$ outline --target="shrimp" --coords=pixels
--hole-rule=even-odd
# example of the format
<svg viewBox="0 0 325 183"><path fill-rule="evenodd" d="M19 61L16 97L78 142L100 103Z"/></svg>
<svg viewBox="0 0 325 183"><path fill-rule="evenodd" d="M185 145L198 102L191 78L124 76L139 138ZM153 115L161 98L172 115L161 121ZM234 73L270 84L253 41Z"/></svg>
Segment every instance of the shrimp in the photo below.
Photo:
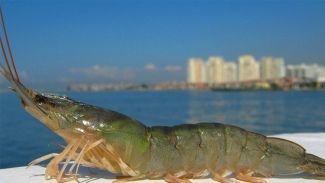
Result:
<svg viewBox="0 0 325 183"><path fill-rule="evenodd" d="M4 23L2 13L0 9L3 30L6 41L5 46L0 36L0 41L6 68L0 64L0 72L11 84L12 89L20 98L23 108L55 133L62 137L67 144L60 153L51 153L34 160L28 166L37 164L47 159L51 159L46 168L45 173L45 179L54 179L58 182L64 182L77 179L79 166L93 167L125 176L116 180L115 182L124 182L148 178L153 179L163 178L166 182L181 183L190 183L190 179L200 178L209 176L214 180L220 182L232 182L224 175L228 171L233 173L235 178L239 180L258 183L265 182L261 177L270 177L276 175L307 173L325 177L325 160L314 155L306 153L304 148L297 144L284 139L270 137L247 131L241 128L225 124L213 123L184 124L172 127L148 127L136 120L121 113L80 102L61 95L40 93L26 87L22 84L16 71ZM9 51L10 57L6 57ZM62 168L58 165L62 163Z"/></svg>

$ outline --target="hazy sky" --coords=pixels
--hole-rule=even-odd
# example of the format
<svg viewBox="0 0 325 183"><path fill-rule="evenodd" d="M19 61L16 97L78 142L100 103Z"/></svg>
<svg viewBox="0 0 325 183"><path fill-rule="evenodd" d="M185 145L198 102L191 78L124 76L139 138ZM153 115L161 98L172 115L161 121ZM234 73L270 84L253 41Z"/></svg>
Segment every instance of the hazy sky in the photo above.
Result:
<svg viewBox="0 0 325 183"><path fill-rule="evenodd" d="M8 32L18 69L26 81L40 83L45 81L49 83L93 81L102 82L149 82L173 80L186 80L186 62L189 57L201 57L205 59L213 55L222 55L226 60L237 61L238 55L247 54L253 54L258 60L263 56L274 56L283 57L288 64L303 63L312 63L325 64L325 1L317 0L203 0L116 0L112 1L96 0L82 0L78 1L68 0L53 1L49 0L8 0L1 3L6 19Z"/></svg>

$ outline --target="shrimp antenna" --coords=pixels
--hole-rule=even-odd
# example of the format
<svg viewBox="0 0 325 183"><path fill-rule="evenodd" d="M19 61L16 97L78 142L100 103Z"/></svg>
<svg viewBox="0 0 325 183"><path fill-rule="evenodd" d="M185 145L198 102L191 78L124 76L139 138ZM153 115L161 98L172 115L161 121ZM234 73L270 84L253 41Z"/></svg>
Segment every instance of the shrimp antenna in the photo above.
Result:
<svg viewBox="0 0 325 183"><path fill-rule="evenodd" d="M1 5L0 7L0 12L1 20L3 31L6 41L6 43L10 57L11 63L15 73L16 79L16 81L19 81L19 77L16 69L13 57L9 42L9 40L7 34L4 20L4 16L3 15ZM15 80L13 75L12 72L5 49L2 40L1 35L0 37L0 41L1 47L5 61L11 77L14 81Z"/></svg>
<svg viewBox="0 0 325 183"><path fill-rule="evenodd" d="M6 55L5 48L4 48L1 36L0 34L0 42L3 55L7 68L9 72L9 74L12 80L15 80L12 74L12 73L8 60ZM6 70L4 68L0 68L3 70L2 73L6 73Z"/></svg>

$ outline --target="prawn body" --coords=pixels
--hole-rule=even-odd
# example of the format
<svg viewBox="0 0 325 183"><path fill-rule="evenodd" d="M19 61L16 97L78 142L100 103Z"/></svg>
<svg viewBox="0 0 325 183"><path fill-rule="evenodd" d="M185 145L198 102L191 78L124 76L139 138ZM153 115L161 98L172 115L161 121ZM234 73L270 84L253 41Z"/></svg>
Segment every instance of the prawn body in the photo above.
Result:
<svg viewBox="0 0 325 183"><path fill-rule="evenodd" d="M185 178L201 178L209 175L216 180L222 182L227 180L222 176L227 172L233 172L238 179L259 183L259 179L253 178L247 175L254 173L266 177L277 175L295 174L305 172L324 176L325 168L325 161L313 155L306 153L304 148L297 144L283 139L268 137L233 126L224 124L212 123L185 124L172 127L147 127L138 121L120 113L75 101L68 98L55 95L44 96L39 93L36 97L35 103L48 111L50 118L58 124L56 133L66 140L67 144L73 144L76 139L82 139L75 151L70 151L71 159L75 159L87 145L86 151L78 161L86 166L95 167L128 176L127 180L135 180L141 178L148 178L153 179L162 178L170 182L183 182ZM59 171L55 168L48 167L49 177L57 177ZM97 142L92 148L88 146ZM56 157L51 161L57 162Z"/></svg>
<svg viewBox="0 0 325 183"><path fill-rule="evenodd" d="M31 162L29 166L51 159L46 168L45 179L56 179L59 183L77 179L80 165L102 169L114 173L128 176L115 182L123 182L146 178L153 179L162 178L168 182L189 183L189 178L200 178L210 175L212 179L221 182L230 182L224 176L227 171L234 173L236 179L251 182L263 182L265 180L251 176L256 175L267 177L275 175L306 173L325 176L325 160L314 155L306 153L304 148L297 144L283 139L268 137L229 125L214 123L185 124L172 127L148 127L136 120L118 112L94 106L73 100L65 96L39 93L27 88L20 81L14 63L4 25L3 16L0 8L2 24L12 65L10 66L4 45L0 35L0 41L3 55L7 67L0 65L0 72L10 83L14 92L16 92L22 103L24 109L65 140L67 144L61 153L52 153L41 157ZM62 167L58 167L60 163L64 163ZM71 161L72 165L68 166Z"/></svg>

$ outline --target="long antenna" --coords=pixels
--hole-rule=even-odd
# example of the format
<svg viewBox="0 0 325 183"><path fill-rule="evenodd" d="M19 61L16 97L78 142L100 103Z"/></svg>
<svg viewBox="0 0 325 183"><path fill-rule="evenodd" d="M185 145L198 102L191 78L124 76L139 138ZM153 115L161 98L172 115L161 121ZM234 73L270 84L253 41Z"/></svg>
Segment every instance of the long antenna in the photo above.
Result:
<svg viewBox="0 0 325 183"><path fill-rule="evenodd" d="M0 42L3 55L7 68L9 71L10 76L12 80L15 80L12 73L8 60L6 54L5 49L3 45L2 39L1 38L1 34L0 36Z"/></svg>
<svg viewBox="0 0 325 183"><path fill-rule="evenodd" d="M9 41L7 34L4 20L4 16L3 15L1 5L0 8L0 14L1 18L2 26L6 41L7 46L11 61L15 74L17 82L18 80L19 82L19 78L15 65L12 53L10 46ZM2 41L0 36L0 38L1 44L6 62L7 66L7 68L9 64L8 62L7 55L6 57L4 47ZM8 68L10 73L13 80L13 77L12 72L10 68Z"/></svg>

